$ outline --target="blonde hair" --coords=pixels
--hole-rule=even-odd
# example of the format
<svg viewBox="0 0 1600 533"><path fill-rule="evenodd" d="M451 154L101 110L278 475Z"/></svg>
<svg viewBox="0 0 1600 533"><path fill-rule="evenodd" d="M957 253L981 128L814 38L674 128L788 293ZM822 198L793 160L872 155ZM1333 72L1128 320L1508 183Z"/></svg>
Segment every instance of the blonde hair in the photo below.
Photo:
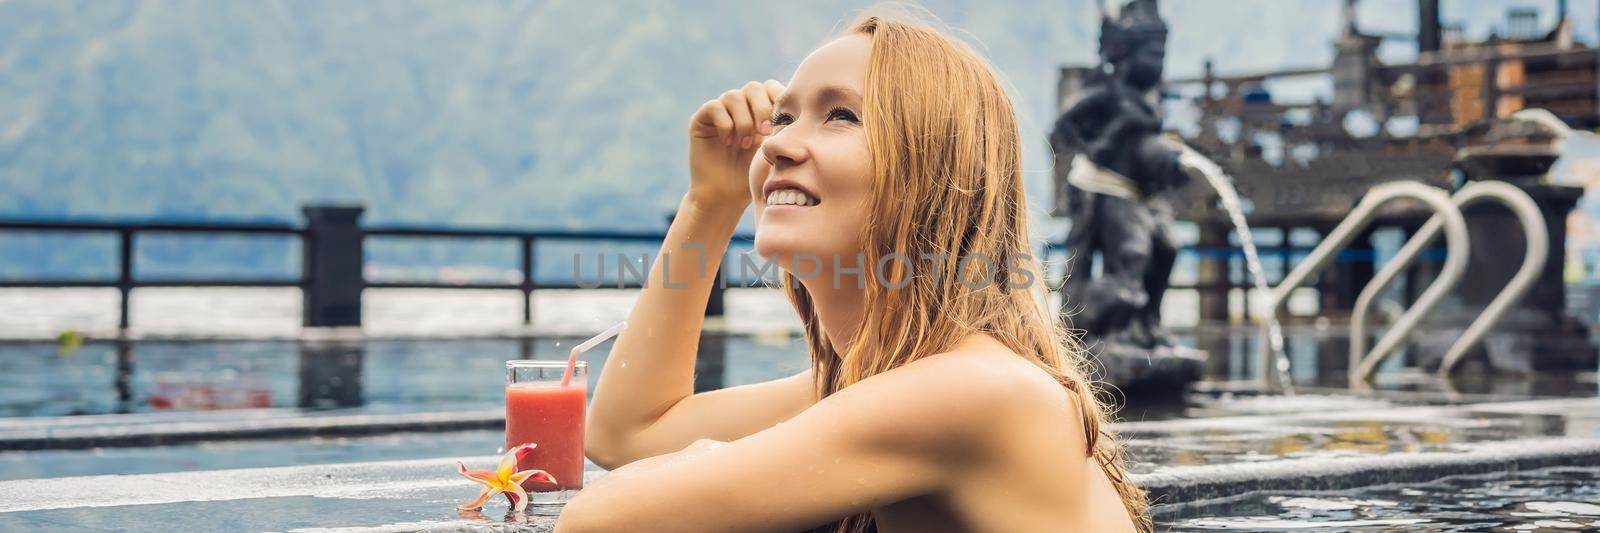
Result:
<svg viewBox="0 0 1600 533"><path fill-rule="evenodd" d="M912 274L906 261L881 261L880 283L867 283L862 325L840 355L823 333L810 294L792 273L783 273L783 286L802 321L814 372L816 398L820 399L868 377L952 348L960 340L976 332L990 335L1055 378L1081 406L1086 448L1115 486L1140 532L1152 531L1145 492L1134 484L1125 469L1121 443L1106 428L1107 409L1088 375L1083 348L1047 308L1043 290L1017 289L1012 275L1032 275L1030 286L1042 287L1044 278L1033 254L1021 168L1020 135L1014 108L997 74L977 52L923 23L868 15L845 32L872 38L862 114L873 170L872 194L862 250L868 258L900 257L918 261ZM964 282L958 265L962 258L980 256L1007 263L983 283ZM865 531L877 529L869 512L839 520L835 531ZM938 267L919 261L932 256Z"/></svg>

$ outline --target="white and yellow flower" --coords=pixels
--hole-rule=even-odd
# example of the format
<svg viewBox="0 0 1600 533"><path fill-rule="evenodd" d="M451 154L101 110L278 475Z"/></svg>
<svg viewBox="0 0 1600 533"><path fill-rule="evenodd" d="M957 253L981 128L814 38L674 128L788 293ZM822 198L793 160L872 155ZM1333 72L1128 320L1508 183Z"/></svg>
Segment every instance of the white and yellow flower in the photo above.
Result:
<svg viewBox="0 0 1600 533"><path fill-rule="evenodd" d="M535 444L529 443L512 448L505 453L496 471L479 470L469 471L464 464L458 462L460 474L485 486L476 500L457 505L458 510L472 510L481 509L486 502L494 496L503 493L510 501L514 511L520 513L526 508L528 501L528 494L521 484L529 479L552 484L557 482L547 471L536 469L514 471L520 459L535 448Z"/></svg>

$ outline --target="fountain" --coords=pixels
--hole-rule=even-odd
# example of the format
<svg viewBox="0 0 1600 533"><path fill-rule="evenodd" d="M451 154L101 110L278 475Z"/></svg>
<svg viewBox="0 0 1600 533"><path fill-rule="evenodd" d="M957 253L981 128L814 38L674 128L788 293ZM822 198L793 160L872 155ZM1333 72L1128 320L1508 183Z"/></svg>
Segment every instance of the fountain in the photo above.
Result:
<svg viewBox="0 0 1600 533"><path fill-rule="evenodd" d="M1101 66L1055 123L1050 139L1065 186L1057 195L1058 208L1074 221L1066 242L1070 252L1067 278L1063 286L1063 316L1070 326L1081 330L1104 375L1100 377L1123 389L1137 388L1157 392L1181 391L1198 378L1206 353L1175 344L1160 324L1160 307L1178 251L1169 232L1172 208L1162 193L1183 188L1191 178L1180 161L1181 147L1162 137L1162 118L1148 99L1161 81L1167 30L1154 0L1132 0L1115 16L1103 15L1100 39Z"/></svg>
<svg viewBox="0 0 1600 533"><path fill-rule="evenodd" d="M1239 195L1231 180L1219 165L1177 139L1171 139L1180 150L1179 162L1185 170L1204 179L1218 195L1220 204L1233 224L1246 260L1246 268L1258 293L1265 297L1272 291L1266 279L1254 238L1246 219ZM1274 357L1275 363L1274 367L1282 393L1293 395L1292 381L1289 377L1289 361L1285 352L1283 331L1272 309L1262 309L1250 314L1261 318L1267 332L1267 348Z"/></svg>

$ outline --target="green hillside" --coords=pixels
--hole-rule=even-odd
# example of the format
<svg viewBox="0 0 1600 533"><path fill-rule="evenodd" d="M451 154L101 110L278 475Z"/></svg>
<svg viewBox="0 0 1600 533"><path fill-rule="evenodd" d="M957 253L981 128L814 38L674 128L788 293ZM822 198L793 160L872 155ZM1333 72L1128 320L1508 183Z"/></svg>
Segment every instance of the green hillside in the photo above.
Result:
<svg viewBox="0 0 1600 533"><path fill-rule="evenodd" d="M0 2L0 184L0 215L296 220L300 204L313 201L357 201L369 206L368 220L477 225L657 228L686 185L684 123L698 103L748 79L786 78L799 59L860 7L852 2L788 3L543 2L165 1L29 1ZM1032 109L1048 105L1054 65L1089 41L1073 32L1091 29L1037 3L998 10L929 5L931 10L982 39ZM1030 126L1040 140L1046 118L1034 117Z"/></svg>

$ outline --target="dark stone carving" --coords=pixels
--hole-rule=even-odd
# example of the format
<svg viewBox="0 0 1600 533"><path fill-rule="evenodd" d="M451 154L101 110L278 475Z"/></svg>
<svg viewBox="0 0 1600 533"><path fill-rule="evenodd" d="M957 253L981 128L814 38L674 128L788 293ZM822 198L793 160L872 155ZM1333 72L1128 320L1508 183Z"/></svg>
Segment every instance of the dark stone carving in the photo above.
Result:
<svg viewBox="0 0 1600 533"><path fill-rule="evenodd" d="M1162 119L1152 100L1162 76L1167 28L1158 13L1156 0L1132 0L1113 18L1102 19L1099 69L1084 82L1078 98L1057 120L1049 139L1056 156L1072 161L1059 194L1066 195L1065 208L1074 223L1066 241L1070 251L1069 275L1063 288L1066 318L1073 327L1084 331L1110 381L1124 387L1152 381L1183 383L1197 379L1201 354L1174 346L1159 322L1160 306L1176 256L1176 246L1167 230L1172 222L1171 207L1159 194L1185 186L1189 179L1178 163L1178 150L1162 138ZM1091 271L1096 254L1102 259L1098 276Z"/></svg>

